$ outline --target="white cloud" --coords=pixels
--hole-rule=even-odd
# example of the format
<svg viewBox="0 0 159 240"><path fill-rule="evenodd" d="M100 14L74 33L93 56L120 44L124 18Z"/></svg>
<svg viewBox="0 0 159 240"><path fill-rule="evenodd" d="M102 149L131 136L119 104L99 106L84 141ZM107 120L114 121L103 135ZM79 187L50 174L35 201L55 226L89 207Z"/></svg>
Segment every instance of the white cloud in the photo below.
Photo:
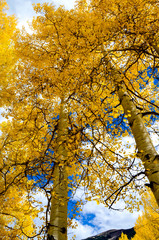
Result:
<svg viewBox="0 0 159 240"><path fill-rule="evenodd" d="M111 229L125 229L133 227L137 218L141 212L133 211L135 212L131 213L125 210L123 211L117 211L111 210L106 207L102 204L97 205L95 201L91 201L86 203L82 209L81 216L76 218L78 219L76 221L78 225L79 226L75 229L71 229L70 228L68 236L70 240L71 239L73 235L76 235L76 240L80 240L100 233Z"/></svg>
<svg viewBox="0 0 159 240"><path fill-rule="evenodd" d="M114 228L129 228L133 226L137 216L138 216L138 213L137 212L131 213L125 210L123 211L117 211L108 209L104 204L101 204L97 205L95 201L91 201L93 202L88 202L84 207L82 213L83 214L94 214L95 216L91 221L90 223L94 225L97 225L99 229L99 232L105 231Z"/></svg>

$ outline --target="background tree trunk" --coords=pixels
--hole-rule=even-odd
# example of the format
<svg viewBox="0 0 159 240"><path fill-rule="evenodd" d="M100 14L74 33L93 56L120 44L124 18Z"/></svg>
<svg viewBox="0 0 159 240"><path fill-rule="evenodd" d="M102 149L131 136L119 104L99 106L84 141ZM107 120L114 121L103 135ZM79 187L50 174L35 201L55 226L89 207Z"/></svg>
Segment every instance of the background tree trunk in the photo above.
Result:
<svg viewBox="0 0 159 240"><path fill-rule="evenodd" d="M126 115L134 137L135 139L138 151L138 156L142 161L145 168L145 173L148 178L150 182L150 184L149 185L155 197L158 204L159 206L159 156L155 149L148 132L143 121L142 116L138 110L137 109L133 101L129 95L123 83L117 87L119 99Z"/></svg>

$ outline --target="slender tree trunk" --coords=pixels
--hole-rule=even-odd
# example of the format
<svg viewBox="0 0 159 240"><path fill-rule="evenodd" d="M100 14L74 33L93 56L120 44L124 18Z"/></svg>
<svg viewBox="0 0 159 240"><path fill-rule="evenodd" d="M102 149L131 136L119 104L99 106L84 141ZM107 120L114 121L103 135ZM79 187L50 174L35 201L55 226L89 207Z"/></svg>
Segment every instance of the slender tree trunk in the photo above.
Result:
<svg viewBox="0 0 159 240"><path fill-rule="evenodd" d="M56 162L54 166L53 187L51 203L50 224L49 223L48 235L47 239L50 240L67 240L67 206L68 198L67 200L68 188L68 178L66 169L67 155L67 151L65 147L68 132L67 113L65 109L65 107L63 99L61 101L61 107L59 119L58 130L56 156Z"/></svg>
<svg viewBox="0 0 159 240"><path fill-rule="evenodd" d="M149 134L145 126L143 121L142 116L137 109L133 101L128 94L127 90L123 84L122 84L117 87L119 99L126 115L128 115L127 119L131 128L133 136L134 136L138 150L138 156L142 161L145 168L145 173L148 178L150 182L150 184L149 185L155 197L158 204L159 206L159 156L155 149L155 148L152 142Z"/></svg>

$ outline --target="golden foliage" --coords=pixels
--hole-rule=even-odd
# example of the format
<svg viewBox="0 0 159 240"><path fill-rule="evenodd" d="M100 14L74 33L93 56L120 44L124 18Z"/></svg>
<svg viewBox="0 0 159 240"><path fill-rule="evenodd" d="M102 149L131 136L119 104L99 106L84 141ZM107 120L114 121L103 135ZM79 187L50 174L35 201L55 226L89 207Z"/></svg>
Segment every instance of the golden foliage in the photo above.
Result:
<svg viewBox="0 0 159 240"><path fill-rule="evenodd" d="M0 79L1 77L0 86L0 106L2 106L2 104L7 102L10 101L8 94L6 90L7 87L9 82L11 69L12 69L15 62L15 56L13 38L16 27L16 21L14 16L7 16L7 13L4 11L7 9L7 5L5 0L1 0L0 5L0 37L1 35L0 42Z"/></svg>
<svg viewBox="0 0 159 240"><path fill-rule="evenodd" d="M153 195L152 192L147 191L147 192L144 193L142 197L142 201L144 208L144 209L141 216L137 219L135 226L135 230L136 234L133 239L134 240L139 240L137 239L146 240L155 240L159 238L159 208Z"/></svg>

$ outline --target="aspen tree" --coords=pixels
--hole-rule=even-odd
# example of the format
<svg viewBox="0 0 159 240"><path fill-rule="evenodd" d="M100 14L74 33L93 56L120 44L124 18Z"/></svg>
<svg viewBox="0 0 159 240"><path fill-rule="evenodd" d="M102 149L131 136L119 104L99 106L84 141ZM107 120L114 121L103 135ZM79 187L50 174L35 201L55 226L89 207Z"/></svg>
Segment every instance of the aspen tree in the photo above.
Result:
<svg viewBox="0 0 159 240"><path fill-rule="evenodd" d="M112 74L112 83L115 87L117 96L127 118L137 146L138 152L137 156L141 159L145 169L145 174L148 178L150 182L149 186L153 192L159 205L159 158L145 125L146 121L142 118L148 114L154 114L158 115L158 101L157 92L154 85L153 78L148 76L147 72L149 67L158 69L158 44L159 40L158 35L159 17L159 7L158 2L154 0L150 1L144 0L121 1L115 0L110 2L106 0L105 1L91 0L87 7L96 13L99 23L103 22L103 29L97 38L101 37L101 42L98 47L100 53L104 47L104 53L102 61L105 59L106 69L106 81L110 80L109 74ZM104 34L105 29L109 29L111 35ZM85 1L79 1L79 9L81 5ZM148 123L151 124L151 119L146 118ZM144 85L144 90L140 87ZM154 98L151 96L154 92ZM151 111L152 107L155 111Z"/></svg>
<svg viewBox="0 0 159 240"><path fill-rule="evenodd" d="M13 75L8 90L15 89L15 94L12 98L12 104L5 116L13 118L7 124L1 126L2 134L1 139L4 146L2 153L2 159L7 152L7 166L11 166L15 170L13 177L7 178L7 187L9 188L13 183L17 184L20 179L25 185L27 178L37 179L28 190L28 194L35 188L36 184L40 184L41 188L45 191L48 198L48 205L46 211L46 218L41 231L41 236L48 232L48 237L52 236L56 238L66 238L67 234L66 224L67 212L67 203L66 199L67 191L67 177L65 176L63 182L59 184L61 174L70 176L76 179L76 186L82 185L85 189L90 188L94 193L92 197L88 196L87 200L95 199L98 203L104 201L100 197L100 189L96 189L96 184L99 178L102 185L106 186L110 177L111 192L117 187L112 184L115 171L119 176L115 178L123 182L122 174L118 172L119 162L114 167L115 155L109 148L117 149L119 145L118 141L111 139L111 142L106 145L102 143L107 137L102 135L100 129L106 129L101 123L105 115L101 106L101 99L96 95L92 98L89 87L90 82L87 82L87 75L92 74L92 65L95 70L99 63L99 58L95 52L88 58L87 54L90 50L84 48L86 42L78 38L78 34L86 34L83 22L93 31L91 24L91 16L77 11L65 11L62 7L56 10L53 6L46 4L41 5L37 4L34 9L41 15L33 20L32 26L34 31L31 35L25 32L17 34L16 50L19 60L13 72ZM68 126L64 126L65 118L60 110L60 103L64 97L64 106L67 110L68 114L67 118ZM65 152L68 156L68 160L66 168L63 165ZM49 221L50 200L49 195L52 191L51 216ZM100 96L104 98L108 94L100 90ZM69 134L65 143L65 133L68 129ZM95 38L95 35L93 40L87 43L90 48ZM102 150L97 146L101 140ZM93 87L93 93L96 88L96 83ZM95 105L90 101L90 97L94 101ZM72 30L77 32L74 37ZM63 211L63 221L60 219ZM61 188L65 188L65 191L61 191ZM51 188L53 180L53 190ZM96 19L92 20L96 23ZM98 117L101 113L102 117Z"/></svg>
<svg viewBox="0 0 159 240"><path fill-rule="evenodd" d="M137 109L131 98L129 96L126 90L123 85L119 85L118 88L118 93L119 99L126 115L128 115L128 121L135 139L136 145L138 149L138 157L140 157L144 165L145 169L145 173L148 178L150 182L150 187L155 197L158 204L159 206L159 170L158 172L159 166L159 157L157 152L152 142L149 134L146 128L142 119L141 115Z"/></svg>
<svg viewBox="0 0 159 240"><path fill-rule="evenodd" d="M15 89L15 95L12 99L12 105L5 115L13 119L1 127L3 133L1 137L2 143L5 142L4 148L2 154L3 158L7 151L7 166L11 166L15 171L13 177L7 178L7 187L9 188L13 183L17 184L19 178L25 185L27 178L41 178L34 183L34 180L32 186L28 191L28 196L38 183L45 192L48 198L48 205L46 211L46 218L41 230L41 234L47 235L48 238L63 239L67 239L67 174L74 178L78 175L77 187L87 174L87 162L89 165L89 159L93 158L91 148L84 149L84 140L90 137L91 133L84 133L87 125L86 118L90 117L90 113L85 112L86 107L84 102L82 96L88 89L87 85L80 76L83 74L82 70L85 66L80 55L83 51L74 40L77 39L71 39L66 24L71 27L79 23L79 19L72 12L66 11L62 8L56 9L48 4L38 5L34 8L41 15L34 19L32 25L34 29L34 33L30 35L25 32L17 35L17 41L15 44L19 60L13 72L13 77L8 89ZM50 208L50 190L52 199ZM80 111L84 113L82 119ZM41 180L45 178L44 184ZM69 136L66 135L69 129ZM67 114L64 112L67 108Z"/></svg>
<svg viewBox="0 0 159 240"><path fill-rule="evenodd" d="M68 118L67 113L68 115L67 109L65 109L65 105L64 98L62 98L61 101L60 105L60 110L58 128L57 137L56 156L56 160L54 164L53 179L53 184L54 184L52 193L51 208L50 218L48 231L48 235L47 239L67 240L67 212L68 190L68 175L66 167L68 162L67 151L66 146L68 138Z"/></svg>

